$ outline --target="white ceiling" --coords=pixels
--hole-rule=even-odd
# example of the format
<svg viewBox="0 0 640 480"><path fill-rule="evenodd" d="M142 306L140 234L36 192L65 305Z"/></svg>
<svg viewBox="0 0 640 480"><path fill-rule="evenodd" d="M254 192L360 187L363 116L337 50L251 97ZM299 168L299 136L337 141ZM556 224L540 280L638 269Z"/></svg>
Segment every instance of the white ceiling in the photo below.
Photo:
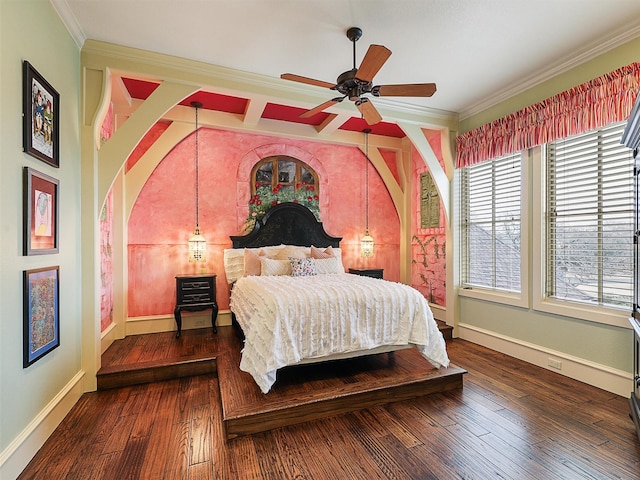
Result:
<svg viewBox="0 0 640 480"><path fill-rule="evenodd" d="M370 43L385 45L394 53L375 77L374 84L435 82L439 88L432 98L404 98L397 101L459 113L463 118L640 35L640 0L50 0L80 46L88 38L187 58L277 78L283 73L293 73L333 83L339 74L353 67L352 45L344 33L350 26L358 26L365 32L357 44L358 66Z"/></svg>

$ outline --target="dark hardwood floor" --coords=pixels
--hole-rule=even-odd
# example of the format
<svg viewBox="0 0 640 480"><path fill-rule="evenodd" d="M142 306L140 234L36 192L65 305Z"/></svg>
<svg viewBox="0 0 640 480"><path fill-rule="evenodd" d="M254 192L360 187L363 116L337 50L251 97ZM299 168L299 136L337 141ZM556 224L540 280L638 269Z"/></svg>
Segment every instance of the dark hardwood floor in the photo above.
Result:
<svg viewBox="0 0 640 480"><path fill-rule="evenodd" d="M640 446L628 410L626 399L462 340L448 341L448 351L452 362L467 370L464 387L227 440L225 436L217 372L104 390L84 395L22 473L20 479L387 479L507 478L512 479L640 479ZM130 346L113 353L113 362L156 362L171 349L185 357L201 354L202 334L212 342L222 342L225 335L215 336L207 332L185 331L181 340L194 336L194 342L155 341L153 336L129 337Z"/></svg>

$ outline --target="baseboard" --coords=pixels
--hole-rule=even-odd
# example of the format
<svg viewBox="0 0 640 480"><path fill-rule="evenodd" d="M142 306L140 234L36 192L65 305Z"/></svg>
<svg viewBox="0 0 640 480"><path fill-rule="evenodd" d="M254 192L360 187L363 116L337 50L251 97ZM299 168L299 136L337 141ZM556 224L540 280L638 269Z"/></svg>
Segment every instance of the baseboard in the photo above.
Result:
<svg viewBox="0 0 640 480"><path fill-rule="evenodd" d="M467 324L458 324L459 338L467 340L568 377L627 398L632 388L632 374L584 359L499 334ZM549 366L550 361L560 362L561 369Z"/></svg>
<svg viewBox="0 0 640 480"><path fill-rule="evenodd" d="M433 314L435 319L442 321L446 323L446 307L430 303L429 305Z"/></svg>
<svg viewBox="0 0 640 480"><path fill-rule="evenodd" d="M173 315L159 315L155 316L131 317L126 320L125 327L125 335L134 335L172 331L176 330L176 322ZM184 312L181 314L182 318L182 330L211 327L211 311L204 311L202 312ZM231 313L228 309L218 313L216 324L219 326L229 326L232 324L231 319Z"/></svg>
<svg viewBox="0 0 640 480"><path fill-rule="evenodd" d="M84 371L79 371L65 386L26 427L0 454L0 478L5 479L15 478L19 475L79 399L83 393L82 382Z"/></svg>

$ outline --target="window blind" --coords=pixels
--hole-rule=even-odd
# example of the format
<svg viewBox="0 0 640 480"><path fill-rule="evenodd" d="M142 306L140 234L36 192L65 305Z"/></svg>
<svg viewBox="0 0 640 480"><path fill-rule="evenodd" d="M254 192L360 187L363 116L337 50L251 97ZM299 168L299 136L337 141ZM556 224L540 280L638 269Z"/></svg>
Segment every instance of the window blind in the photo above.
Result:
<svg viewBox="0 0 640 480"><path fill-rule="evenodd" d="M633 225L634 220L633 187L633 159L629 149L619 143L625 124L615 124L607 127L547 144L546 255L546 295L559 299L619 308L630 308L633 294Z"/></svg>
<svg viewBox="0 0 640 480"><path fill-rule="evenodd" d="M515 292L520 292L521 288L520 234L521 230L521 154L517 153L461 169L461 227L462 245L461 278L463 287L469 288L478 287Z"/></svg>

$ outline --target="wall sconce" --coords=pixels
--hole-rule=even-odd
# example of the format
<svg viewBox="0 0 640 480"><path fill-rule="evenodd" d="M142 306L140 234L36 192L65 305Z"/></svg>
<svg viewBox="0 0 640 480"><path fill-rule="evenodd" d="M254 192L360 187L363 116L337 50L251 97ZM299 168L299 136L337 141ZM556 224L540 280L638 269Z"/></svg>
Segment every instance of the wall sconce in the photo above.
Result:
<svg viewBox="0 0 640 480"><path fill-rule="evenodd" d="M195 227L193 235L188 239L189 251L189 262L194 263L206 263L206 239L201 235L199 227L199 170L198 172L199 163L198 154L199 156L198 131L198 109L203 106L200 102L193 101L191 104L195 109Z"/></svg>
<svg viewBox="0 0 640 480"><path fill-rule="evenodd" d="M361 252L361 256L367 258L372 257L374 253L374 241L369 232L369 173L368 175L369 167L368 144L368 136L372 129L366 129L362 131L365 135L365 155L366 159L365 172L365 235L360 239Z"/></svg>

